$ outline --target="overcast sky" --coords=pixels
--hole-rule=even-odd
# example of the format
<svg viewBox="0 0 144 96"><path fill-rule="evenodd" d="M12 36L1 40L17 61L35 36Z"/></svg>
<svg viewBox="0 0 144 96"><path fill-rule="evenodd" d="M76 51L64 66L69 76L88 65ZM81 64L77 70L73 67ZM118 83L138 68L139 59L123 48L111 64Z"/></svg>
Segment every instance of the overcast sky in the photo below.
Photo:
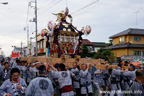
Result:
<svg viewBox="0 0 144 96"><path fill-rule="evenodd" d="M134 12L138 11L138 26L137 28L144 29L144 0L98 0L100 1L80 11L73 14L72 14L73 18L73 25L77 27L79 29L86 26L86 25L90 25L92 27L92 31L90 35L86 36L82 37L91 40L89 41L98 42L108 42L109 38L108 37L117 33L125 30L129 28L136 28L136 13ZM10 55L12 50L12 46L16 46L20 47L21 40L24 44L22 45L26 46L27 44L27 32L23 30L26 25L26 21L28 8L28 2L33 1L35 0L0 0L0 2L4 2L6 1L10 3L8 5L4 5L0 4L0 47L4 52L6 56ZM63 10L68 6L70 13L74 12L79 9L97 0L36 0L38 1L38 30L40 34L40 32L42 28L47 28L47 25L48 21L54 21L56 20L56 16L52 15L52 13L57 13ZM35 24L32 22L28 22L30 33L30 37L34 37L36 33L32 34L33 31L34 33ZM30 21L34 16L34 9L32 6L29 10L28 21Z"/></svg>

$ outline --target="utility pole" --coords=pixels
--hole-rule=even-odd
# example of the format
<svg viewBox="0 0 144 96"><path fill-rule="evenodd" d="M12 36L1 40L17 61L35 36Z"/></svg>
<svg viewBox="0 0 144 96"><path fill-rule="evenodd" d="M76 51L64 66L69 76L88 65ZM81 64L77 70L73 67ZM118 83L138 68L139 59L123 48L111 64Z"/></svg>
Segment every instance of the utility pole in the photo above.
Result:
<svg viewBox="0 0 144 96"><path fill-rule="evenodd" d="M37 57L38 56L38 52L37 39L37 30L38 32L37 27L37 0L29 2L29 6L34 7L35 11L35 19L34 17L32 21L29 22L35 22L35 37L36 39L35 42L36 40L36 44L35 48L36 46L35 51L35 56ZM31 3L35 3L35 6L31 6Z"/></svg>
<svg viewBox="0 0 144 96"><path fill-rule="evenodd" d="M38 55L37 49L38 51L37 42L37 30L38 32L37 27L37 0L35 0L35 24L36 36L36 58Z"/></svg>
<svg viewBox="0 0 144 96"><path fill-rule="evenodd" d="M27 47L29 50L29 27L27 25Z"/></svg>
<svg viewBox="0 0 144 96"><path fill-rule="evenodd" d="M24 26L24 31L27 31L27 48L29 48L29 29L28 24L25 28Z"/></svg>
<svg viewBox="0 0 144 96"><path fill-rule="evenodd" d="M33 38L30 38L30 55L31 57L31 53L32 43L31 39Z"/></svg>
<svg viewBox="0 0 144 96"><path fill-rule="evenodd" d="M22 45L23 43L21 41L21 58L22 56Z"/></svg>
<svg viewBox="0 0 144 96"><path fill-rule="evenodd" d="M27 58L29 54L29 28L27 24Z"/></svg>
<svg viewBox="0 0 144 96"><path fill-rule="evenodd" d="M27 25L27 58L29 54L29 27Z"/></svg>

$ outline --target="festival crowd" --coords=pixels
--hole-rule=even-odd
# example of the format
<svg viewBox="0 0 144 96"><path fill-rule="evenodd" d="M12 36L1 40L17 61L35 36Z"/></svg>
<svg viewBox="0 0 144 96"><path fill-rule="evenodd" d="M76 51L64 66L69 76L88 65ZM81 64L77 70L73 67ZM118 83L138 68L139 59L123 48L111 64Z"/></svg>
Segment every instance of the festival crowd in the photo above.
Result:
<svg viewBox="0 0 144 96"><path fill-rule="evenodd" d="M77 62L73 63L73 68L69 67L69 64L57 63L52 64L42 63L38 62L40 61L36 61L30 64L26 61L22 61L18 59L14 59L8 58L7 60L5 59L1 60L0 67L0 96L144 96L144 70L135 69L135 67L133 66L129 66L129 68L125 69L119 64L115 66L107 64L106 63L106 68L104 68L104 70L96 68L95 64L89 63Z"/></svg>

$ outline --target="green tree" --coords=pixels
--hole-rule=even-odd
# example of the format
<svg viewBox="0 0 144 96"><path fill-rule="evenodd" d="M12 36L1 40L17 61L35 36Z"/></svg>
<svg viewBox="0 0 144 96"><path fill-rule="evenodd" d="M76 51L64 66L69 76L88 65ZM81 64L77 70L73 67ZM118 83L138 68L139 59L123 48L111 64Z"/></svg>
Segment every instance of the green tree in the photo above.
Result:
<svg viewBox="0 0 144 96"><path fill-rule="evenodd" d="M89 52L88 54L89 51L86 45L83 45L82 48L81 56L82 58L89 57Z"/></svg>
<svg viewBox="0 0 144 96"><path fill-rule="evenodd" d="M106 47L113 45L113 41L114 40L110 39L108 45L107 43Z"/></svg>
<svg viewBox="0 0 144 96"><path fill-rule="evenodd" d="M94 55L93 58L96 59L103 57L102 56L102 54L100 54L104 51L101 47Z"/></svg>
<svg viewBox="0 0 144 96"><path fill-rule="evenodd" d="M110 61L110 63L114 62L115 58L114 53L110 52L112 53L108 56L108 60Z"/></svg>
<svg viewBox="0 0 144 96"><path fill-rule="evenodd" d="M106 60L107 61L111 62L112 63L113 62L115 57L114 58L114 53L112 53L110 49L105 50L101 48L102 49L99 49L93 57L95 59L101 58Z"/></svg>

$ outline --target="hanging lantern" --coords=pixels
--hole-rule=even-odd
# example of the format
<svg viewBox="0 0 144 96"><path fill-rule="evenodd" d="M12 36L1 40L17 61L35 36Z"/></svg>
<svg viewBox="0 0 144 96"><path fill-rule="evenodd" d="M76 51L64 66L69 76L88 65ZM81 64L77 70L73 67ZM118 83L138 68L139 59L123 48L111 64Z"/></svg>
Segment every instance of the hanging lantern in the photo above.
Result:
<svg viewBox="0 0 144 96"><path fill-rule="evenodd" d="M52 21L49 21L48 25L48 29L51 31L52 31L54 26Z"/></svg>
<svg viewBox="0 0 144 96"><path fill-rule="evenodd" d="M87 25L85 29L85 34L88 35L89 35L91 31L91 27Z"/></svg>
<svg viewBox="0 0 144 96"><path fill-rule="evenodd" d="M64 12L65 16L68 16L69 12L69 11L68 7L66 7Z"/></svg>
<svg viewBox="0 0 144 96"><path fill-rule="evenodd" d="M50 32L49 31L48 35L52 36L52 35L54 28L54 23L51 21L49 21L48 26L48 28Z"/></svg>

